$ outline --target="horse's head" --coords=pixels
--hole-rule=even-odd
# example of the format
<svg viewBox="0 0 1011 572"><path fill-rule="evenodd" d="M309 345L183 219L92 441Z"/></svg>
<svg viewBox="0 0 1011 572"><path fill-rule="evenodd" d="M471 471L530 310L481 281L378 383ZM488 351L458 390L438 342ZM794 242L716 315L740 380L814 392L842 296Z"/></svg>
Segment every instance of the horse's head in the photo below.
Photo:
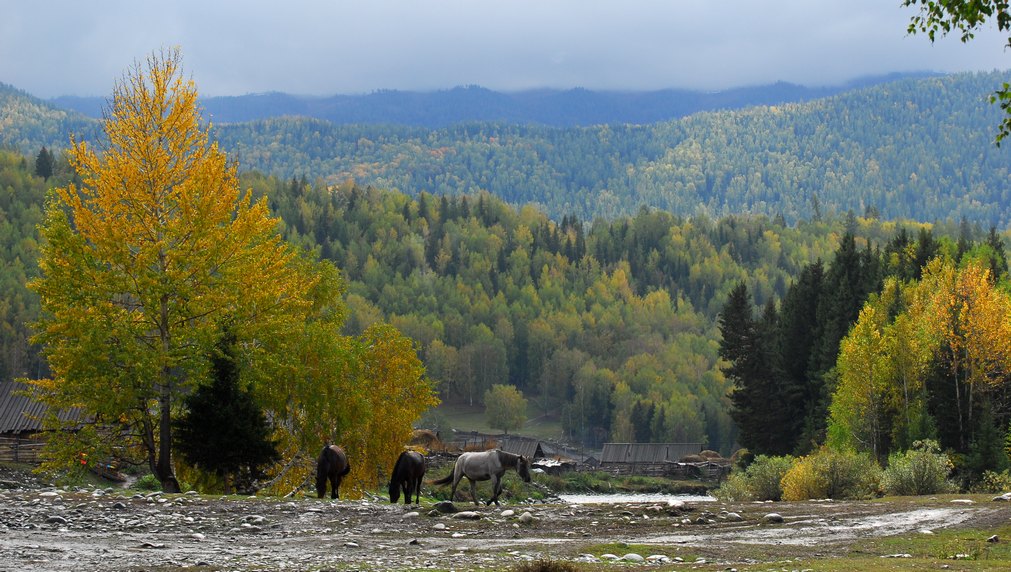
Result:
<svg viewBox="0 0 1011 572"><path fill-rule="evenodd" d="M399 483L391 479L389 486L389 494L390 502L394 504L398 502L401 492L401 487Z"/></svg>
<svg viewBox="0 0 1011 572"><path fill-rule="evenodd" d="M524 482L531 482L531 462L525 456L520 456L517 461L517 471L519 475Z"/></svg>

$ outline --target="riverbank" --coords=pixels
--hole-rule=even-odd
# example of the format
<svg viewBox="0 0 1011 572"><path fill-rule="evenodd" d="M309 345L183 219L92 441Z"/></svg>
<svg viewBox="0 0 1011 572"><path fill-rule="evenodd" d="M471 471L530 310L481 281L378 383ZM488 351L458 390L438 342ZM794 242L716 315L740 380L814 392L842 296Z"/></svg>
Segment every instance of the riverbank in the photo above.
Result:
<svg viewBox="0 0 1011 572"><path fill-rule="evenodd" d="M458 501L452 513L438 510L435 504L393 505L379 499L348 501L138 493L116 489L68 489L47 487L0 490L0 571L61 572L96 570L115 572L194 570L327 571L358 569L381 570L510 570L522 564L548 560L588 570L610 569L607 563L620 558L625 565L673 570L780 570L927 569L994 570L1011 568L1011 505L978 496L882 499L862 502L744 503L645 502L585 505L507 501L502 507L479 507Z"/></svg>

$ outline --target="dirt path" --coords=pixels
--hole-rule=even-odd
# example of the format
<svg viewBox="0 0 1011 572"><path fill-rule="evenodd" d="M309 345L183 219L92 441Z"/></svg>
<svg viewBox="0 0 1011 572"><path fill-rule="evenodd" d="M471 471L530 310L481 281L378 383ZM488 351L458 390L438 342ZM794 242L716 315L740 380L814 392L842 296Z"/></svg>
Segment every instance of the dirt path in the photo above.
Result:
<svg viewBox="0 0 1011 572"><path fill-rule="evenodd" d="M726 505L709 502L680 507L657 503L610 505L523 504L479 509L470 514L431 514L431 507L408 507L376 501L335 501L205 497L197 495L124 495L115 491L20 490L0 491L0 571L153 571L194 567L198 570L451 569L506 568L517 562L543 558L599 562L603 544L624 555L620 542L643 558L643 564L702 558L712 563L734 564L740 558L738 546L776 547L778 557L807 553L813 545L821 552L842 551L860 539L952 527L1006 526L1011 514L1009 503L953 503L950 498L899 503L865 502L790 503ZM765 523L765 516L773 511L783 516L783 523ZM457 502L457 508L465 512L473 507Z"/></svg>

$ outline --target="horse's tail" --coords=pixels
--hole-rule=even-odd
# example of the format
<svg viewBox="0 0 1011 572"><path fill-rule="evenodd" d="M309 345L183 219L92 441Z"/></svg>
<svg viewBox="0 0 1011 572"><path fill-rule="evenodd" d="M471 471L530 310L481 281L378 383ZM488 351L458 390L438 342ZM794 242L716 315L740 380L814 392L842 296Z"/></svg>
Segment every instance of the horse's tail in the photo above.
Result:
<svg viewBox="0 0 1011 572"><path fill-rule="evenodd" d="M345 463L345 466L343 470L340 474L340 476L344 476L348 474L351 470L350 465L349 463Z"/></svg>
<svg viewBox="0 0 1011 572"><path fill-rule="evenodd" d="M451 483L454 477L454 472L450 472L447 476L441 479L436 480L432 481L432 484L440 485L445 484Z"/></svg>

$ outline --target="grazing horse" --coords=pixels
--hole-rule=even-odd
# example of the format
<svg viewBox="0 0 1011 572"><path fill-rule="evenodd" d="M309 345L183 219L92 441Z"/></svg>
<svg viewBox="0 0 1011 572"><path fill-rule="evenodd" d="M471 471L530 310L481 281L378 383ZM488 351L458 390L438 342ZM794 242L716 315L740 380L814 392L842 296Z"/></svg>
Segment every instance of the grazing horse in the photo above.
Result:
<svg viewBox="0 0 1011 572"><path fill-rule="evenodd" d="M343 477L351 471L344 449L336 445L327 445L323 449L317 461L316 489L319 498L325 497L328 479L332 490L331 499L339 499L339 487Z"/></svg>
<svg viewBox="0 0 1011 572"><path fill-rule="evenodd" d="M397 503L402 489L405 496L403 504L409 504L413 492L416 503L420 503L420 495L422 480L426 470L426 461L423 455L414 451L404 451L399 456L393 469L389 486L390 503Z"/></svg>
<svg viewBox="0 0 1011 572"><path fill-rule="evenodd" d="M493 495L486 505L490 505L493 501L498 507L498 498L502 490L502 477L508 468L515 469L524 482L531 482L530 461L525 457L496 449L482 452L467 452L460 455L451 474L442 479L436 480L432 484L446 484L452 482L451 502L455 497L456 490L461 478L466 477L469 481L474 504L479 505L478 498L476 494L476 481L492 480Z"/></svg>

